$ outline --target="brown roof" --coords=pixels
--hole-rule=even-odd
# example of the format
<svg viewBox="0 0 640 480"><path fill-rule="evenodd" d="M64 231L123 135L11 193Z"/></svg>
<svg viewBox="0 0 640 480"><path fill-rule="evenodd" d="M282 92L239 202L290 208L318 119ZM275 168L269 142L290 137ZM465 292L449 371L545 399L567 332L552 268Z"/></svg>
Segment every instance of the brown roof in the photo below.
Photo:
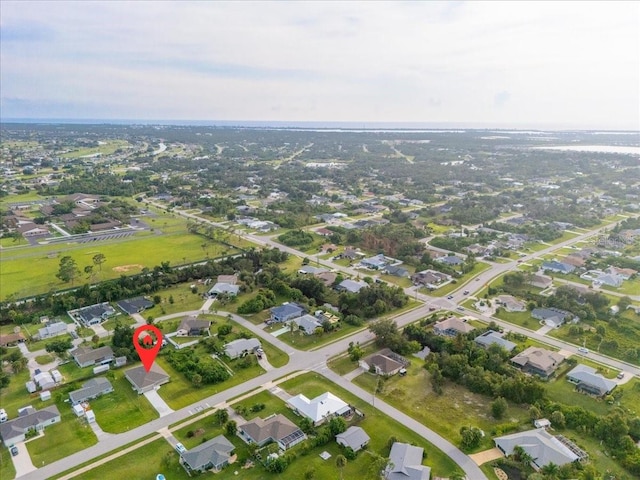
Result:
<svg viewBox="0 0 640 480"><path fill-rule="evenodd" d="M390 374L402 368L403 364L385 355L378 354L374 354L365 360L368 365L373 365L379 369L382 374Z"/></svg>
<svg viewBox="0 0 640 480"><path fill-rule="evenodd" d="M299 430L299 428L282 414L279 414L264 420L258 417L251 421L246 423L240 427L255 443L260 444L268 439L278 441Z"/></svg>
<svg viewBox="0 0 640 480"><path fill-rule="evenodd" d="M6 335L0 335L0 346L4 346L9 345L16 342L22 341L26 340L25 339L24 335L20 332L19 333L15 333Z"/></svg>
<svg viewBox="0 0 640 480"><path fill-rule="evenodd" d="M330 286L333 284L337 277L337 274L332 272L322 272L320 273L315 275L318 279L322 280L325 285Z"/></svg>

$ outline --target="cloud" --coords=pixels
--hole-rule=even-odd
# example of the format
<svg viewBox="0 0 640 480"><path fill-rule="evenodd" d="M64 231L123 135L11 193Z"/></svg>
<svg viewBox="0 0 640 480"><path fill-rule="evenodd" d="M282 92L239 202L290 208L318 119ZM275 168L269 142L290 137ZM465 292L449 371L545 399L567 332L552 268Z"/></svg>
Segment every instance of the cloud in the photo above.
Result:
<svg viewBox="0 0 640 480"><path fill-rule="evenodd" d="M637 23L640 6L636 3L552 2L216 2L36 2L3 1L0 19L0 81L2 85L3 116L28 116L34 110L4 99L22 99L47 105L59 116L69 104L69 116L86 110L89 117L108 114L121 118L158 118L359 121L467 121L505 124L559 122L580 127L639 128L640 34ZM46 117L47 107L37 109Z"/></svg>

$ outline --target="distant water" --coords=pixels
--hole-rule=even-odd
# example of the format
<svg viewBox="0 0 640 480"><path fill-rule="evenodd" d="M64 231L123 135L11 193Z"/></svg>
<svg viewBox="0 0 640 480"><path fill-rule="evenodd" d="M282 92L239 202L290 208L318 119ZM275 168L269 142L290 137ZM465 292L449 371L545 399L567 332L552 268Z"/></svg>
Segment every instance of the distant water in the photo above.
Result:
<svg viewBox="0 0 640 480"><path fill-rule="evenodd" d="M629 154L640 155L640 147L632 146L622 146L600 145L575 145L571 146L549 146L531 147L537 149L567 151L585 152L608 153Z"/></svg>

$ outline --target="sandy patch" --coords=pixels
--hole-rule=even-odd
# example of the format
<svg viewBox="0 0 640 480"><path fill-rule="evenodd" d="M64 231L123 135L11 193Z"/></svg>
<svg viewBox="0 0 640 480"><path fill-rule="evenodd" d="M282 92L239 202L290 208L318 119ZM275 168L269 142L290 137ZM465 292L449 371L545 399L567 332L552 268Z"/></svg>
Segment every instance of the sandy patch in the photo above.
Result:
<svg viewBox="0 0 640 480"><path fill-rule="evenodd" d="M127 265L123 265L115 267L113 267L113 271L120 273L126 273L132 270L138 270L143 268L143 265L139 264L131 264Z"/></svg>
<svg viewBox="0 0 640 480"><path fill-rule="evenodd" d="M498 459L503 457L504 455L500 449L496 448L487 450L469 455L469 456L477 465L481 465L492 460Z"/></svg>

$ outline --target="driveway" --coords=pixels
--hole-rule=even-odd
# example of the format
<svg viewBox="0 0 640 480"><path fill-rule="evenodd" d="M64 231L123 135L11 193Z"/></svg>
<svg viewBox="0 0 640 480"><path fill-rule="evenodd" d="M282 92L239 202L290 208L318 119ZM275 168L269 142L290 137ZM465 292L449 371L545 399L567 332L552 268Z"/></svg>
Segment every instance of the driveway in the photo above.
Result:
<svg viewBox="0 0 640 480"><path fill-rule="evenodd" d="M20 476L33 471L37 469L33 464L25 444L26 443L20 442L15 445L19 451L18 456L11 456L16 472L16 478L20 477Z"/></svg>
<svg viewBox="0 0 640 480"><path fill-rule="evenodd" d="M473 454L469 455L469 456L476 464L480 466L487 462L498 459L504 457L503 452L497 448L494 448L487 450Z"/></svg>
<svg viewBox="0 0 640 480"><path fill-rule="evenodd" d="M156 410L161 418L162 417L168 415L174 412L159 395L156 390L152 390L143 394L149 401Z"/></svg>
<svg viewBox="0 0 640 480"><path fill-rule="evenodd" d="M99 442L100 441L101 441L108 437L114 435L103 431L97 422L92 422L88 424L95 434Z"/></svg>

